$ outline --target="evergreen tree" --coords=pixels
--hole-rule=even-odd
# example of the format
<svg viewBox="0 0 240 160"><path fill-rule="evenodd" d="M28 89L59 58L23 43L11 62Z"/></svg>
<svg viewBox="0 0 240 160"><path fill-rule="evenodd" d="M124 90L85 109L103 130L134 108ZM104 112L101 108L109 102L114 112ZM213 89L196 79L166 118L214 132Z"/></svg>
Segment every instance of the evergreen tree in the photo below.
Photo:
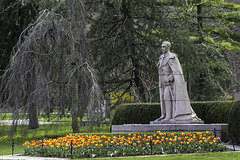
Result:
<svg viewBox="0 0 240 160"><path fill-rule="evenodd" d="M212 25L218 26L223 24L216 20L216 15L209 12L213 8L217 6L216 1L187 1L169 1L161 0L147 1L141 0L137 1L133 0L121 0L117 1L105 0L95 2L96 11L92 5L88 11L92 11L90 17L91 26L89 34L91 45L91 51L95 58L96 65L100 73L102 86L105 93L123 89L127 92L131 91L139 101L159 101L158 94L158 77L156 65L160 52L159 45L161 41L167 40L173 43L173 52L177 53L184 69L185 77L188 83L189 94L193 100L215 100L224 95L230 84L229 68L228 63L222 53L217 47L216 43L210 43L211 37L205 29ZM203 16L206 10L206 15Z"/></svg>
<svg viewBox="0 0 240 160"><path fill-rule="evenodd" d="M20 34L30 23L34 21L34 20L38 14L38 1L32 1L25 3L23 1L15 0L1 0L0 3L0 36L0 72L1 70L0 74L1 76L3 74L3 70L6 68L9 63L11 53L12 49L16 44L18 40L18 38Z"/></svg>
<svg viewBox="0 0 240 160"><path fill-rule="evenodd" d="M96 12L95 16L90 15L92 22L89 34L88 36L90 40L90 50L96 63L97 68L99 68L99 74L104 94L105 93L123 91L123 95L128 92L131 92L134 96L136 101L140 101L144 102L152 100L152 92L156 91L157 77L156 59L159 57L159 53L156 54L155 48L157 39L152 38L152 30L157 24L161 24L162 12L161 8L158 6L156 1L134 0L123 0L117 1L105 0L102 2L97 4L98 10L93 10L92 14ZM90 6L91 10L94 7Z"/></svg>

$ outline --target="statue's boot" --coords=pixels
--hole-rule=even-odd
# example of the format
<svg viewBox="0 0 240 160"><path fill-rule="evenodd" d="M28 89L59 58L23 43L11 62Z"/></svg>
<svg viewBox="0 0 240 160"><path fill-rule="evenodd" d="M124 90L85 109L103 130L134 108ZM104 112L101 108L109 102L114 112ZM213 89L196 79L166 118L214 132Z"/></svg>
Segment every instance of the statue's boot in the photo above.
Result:
<svg viewBox="0 0 240 160"><path fill-rule="evenodd" d="M154 121L160 121L164 119L166 117L165 114L161 114L163 115L159 118Z"/></svg>
<svg viewBox="0 0 240 160"><path fill-rule="evenodd" d="M168 120L172 119L172 112L171 101L167 101L165 102L166 108L166 116L164 120L165 121L170 121Z"/></svg>

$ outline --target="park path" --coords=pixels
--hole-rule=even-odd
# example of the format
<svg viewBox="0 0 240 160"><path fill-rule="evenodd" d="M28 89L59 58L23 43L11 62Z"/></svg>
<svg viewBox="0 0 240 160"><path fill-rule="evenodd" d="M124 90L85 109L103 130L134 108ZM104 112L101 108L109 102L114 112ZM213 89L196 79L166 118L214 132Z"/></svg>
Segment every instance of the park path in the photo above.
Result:
<svg viewBox="0 0 240 160"><path fill-rule="evenodd" d="M19 154L14 154L13 156L11 155L6 155L0 156L0 160L13 160L11 159L18 160L67 160L67 158L57 158L43 157L35 157L27 156L23 156Z"/></svg>
<svg viewBox="0 0 240 160"><path fill-rule="evenodd" d="M7 125L12 125L13 121L14 120L0 120L0 124ZM22 125L28 125L29 124L29 120L17 120L17 124ZM67 123L65 122L45 122L39 121L39 124L56 124Z"/></svg>

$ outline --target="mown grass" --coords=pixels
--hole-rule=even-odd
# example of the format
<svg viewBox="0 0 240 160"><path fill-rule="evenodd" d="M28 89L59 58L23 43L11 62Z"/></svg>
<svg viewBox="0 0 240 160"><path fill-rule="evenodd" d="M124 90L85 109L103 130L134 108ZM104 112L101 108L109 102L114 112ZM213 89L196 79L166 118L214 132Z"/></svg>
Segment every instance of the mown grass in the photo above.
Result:
<svg viewBox="0 0 240 160"><path fill-rule="evenodd" d="M125 160L162 160L227 160L239 160L240 158L240 152L215 152L213 153L203 153L189 154L185 154L167 155L157 155L151 156L133 157L124 157L106 158L90 158L87 160L97 160L95 159L104 160L120 160L118 159ZM77 160L81 160L79 159L74 159Z"/></svg>
<svg viewBox="0 0 240 160"><path fill-rule="evenodd" d="M0 155L8 155L12 154L12 140L4 140L6 141L1 141L0 144ZM15 141L14 142L14 154L23 154L24 152L24 150L22 144L26 141L22 140L17 140Z"/></svg>
<svg viewBox="0 0 240 160"><path fill-rule="evenodd" d="M57 137L64 136L67 134L72 133L72 128L71 123L67 122L69 123L55 124L44 124L40 125L40 127L36 129L28 129L28 126L26 125L19 125L17 128L16 132L12 138L17 139L21 138L22 139L31 139L48 138L52 138ZM104 125L99 126L101 127L94 126L92 130L90 127L91 126L84 126L80 127L80 133L93 133L91 132L98 133L110 133L110 126ZM8 136L11 130L11 126L4 125L0 125L0 138L4 136Z"/></svg>

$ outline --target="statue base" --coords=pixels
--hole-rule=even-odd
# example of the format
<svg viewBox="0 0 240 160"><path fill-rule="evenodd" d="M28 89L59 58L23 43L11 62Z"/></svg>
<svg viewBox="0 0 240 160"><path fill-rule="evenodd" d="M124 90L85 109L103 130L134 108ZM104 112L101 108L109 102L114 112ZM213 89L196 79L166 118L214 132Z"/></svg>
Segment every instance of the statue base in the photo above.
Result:
<svg viewBox="0 0 240 160"><path fill-rule="evenodd" d="M209 131L211 130L216 132L216 136L222 138L220 139L225 140L226 138L228 126L227 124L189 124L189 122L187 122L184 124L140 124L132 124L116 125L112 125L111 128L111 132L114 133L137 133L141 132L142 133L151 132L155 132L159 131L164 132L204 132Z"/></svg>
<svg viewBox="0 0 240 160"><path fill-rule="evenodd" d="M175 121L177 120L171 121L172 120L169 121L164 120L160 121L151 121L150 124L204 124L204 121L198 120L190 120L192 121L187 120Z"/></svg>

